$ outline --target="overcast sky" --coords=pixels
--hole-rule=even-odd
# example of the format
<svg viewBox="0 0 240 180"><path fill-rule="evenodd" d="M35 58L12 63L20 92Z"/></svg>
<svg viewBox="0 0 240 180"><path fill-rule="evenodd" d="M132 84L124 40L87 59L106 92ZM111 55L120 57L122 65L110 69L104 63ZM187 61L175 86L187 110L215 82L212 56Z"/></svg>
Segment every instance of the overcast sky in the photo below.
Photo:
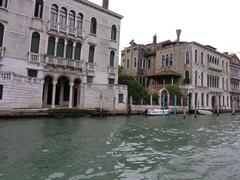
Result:
<svg viewBox="0 0 240 180"><path fill-rule="evenodd" d="M184 41L195 41L205 45L210 45L217 48L221 52L240 52L240 0L145 0L109 0L109 9L124 16L121 22L121 27L120 50L128 46L130 41L134 39L136 43L146 44L152 42L152 36L156 33L158 37L158 42L169 39L173 41L176 40L176 36L175 29L182 29L181 40ZM97 4L102 5L102 0L89 0Z"/></svg>

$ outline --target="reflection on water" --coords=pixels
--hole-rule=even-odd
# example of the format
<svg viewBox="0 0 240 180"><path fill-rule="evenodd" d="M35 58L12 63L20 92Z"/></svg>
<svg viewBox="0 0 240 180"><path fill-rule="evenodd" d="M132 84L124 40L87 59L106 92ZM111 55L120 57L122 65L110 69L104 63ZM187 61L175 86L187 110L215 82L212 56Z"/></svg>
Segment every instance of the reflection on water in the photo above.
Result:
<svg viewBox="0 0 240 180"><path fill-rule="evenodd" d="M110 117L101 119L87 118L38 119L18 120L6 120L0 121L0 179L3 180L35 180L39 179L43 180L62 179L72 180L87 179L101 179L105 180L112 179L193 179L239 179L240 175L240 115L232 116L228 113L220 116L198 116L195 120L192 115L185 119L181 116L170 116L165 118L159 117L146 117L142 116L122 117Z"/></svg>

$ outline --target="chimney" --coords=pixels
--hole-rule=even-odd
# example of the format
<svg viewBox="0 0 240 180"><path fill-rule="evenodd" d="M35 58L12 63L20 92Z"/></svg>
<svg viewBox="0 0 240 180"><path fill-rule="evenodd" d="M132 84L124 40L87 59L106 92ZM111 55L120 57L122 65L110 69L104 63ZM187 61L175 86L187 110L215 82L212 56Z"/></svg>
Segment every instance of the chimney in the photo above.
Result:
<svg viewBox="0 0 240 180"><path fill-rule="evenodd" d="M177 43L178 45L180 41L181 29L177 29L176 31L177 37Z"/></svg>
<svg viewBox="0 0 240 180"><path fill-rule="evenodd" d="M153 44L156 45L157 43L157 37L156 33L153 37Z"/></svg>
<svg viewBox="0 0 240 180"><path fill-rule="evenodd" d="M109 4L109 0L103 0L102 2L102 6L104 9L108 9Z"/></svg>

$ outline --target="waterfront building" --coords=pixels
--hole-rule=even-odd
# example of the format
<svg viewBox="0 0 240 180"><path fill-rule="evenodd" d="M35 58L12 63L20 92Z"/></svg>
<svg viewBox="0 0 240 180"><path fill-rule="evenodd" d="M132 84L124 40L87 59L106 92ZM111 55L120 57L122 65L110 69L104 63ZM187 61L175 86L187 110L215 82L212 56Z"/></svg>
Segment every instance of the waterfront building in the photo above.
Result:
<svg viewBox="0 0 240 180"><path fill-rule="evenodd" d="M228 56L222 53L218 52L216 48L208 45L203 45L196 42L188 42L180 41L181 30L177 30L177 40L173 42L169 40L157 43L157 35L154 36L152 43L144 45L145 44L138 44L133 41L130 42L130 46L121 51L121 63L127 73L135 77L145 88L148 93L153 94L158 94L160 90L169 85L176 85L180 87L185 98L182 99L180 104L188 105L189 109L193 109L197 108L204 109L214 109L218 108L225 109L230 109L230 73Z"/></svg>
<svg viewBox="0 0 240 180"><path fill-rule="evenodd" d="M230 72L231 94L231 106L237 108L239 107L240 100L239 95L240 97L240 61L237 55L236 54L232 54L224 53L229 56L230 66Z"/></svg>
<svg viewBox="0 0 240 180"><path fill-rule="evenodd" d="M118 85L118 76L117 72L119 53L120 23L122 16L108 9L108 0L103 0L103 6L97 5L87 0L0 0L0 108L38 108L75 107L83 109L103 108L111 110L122 111L126 111L127 87Z"/></svg>

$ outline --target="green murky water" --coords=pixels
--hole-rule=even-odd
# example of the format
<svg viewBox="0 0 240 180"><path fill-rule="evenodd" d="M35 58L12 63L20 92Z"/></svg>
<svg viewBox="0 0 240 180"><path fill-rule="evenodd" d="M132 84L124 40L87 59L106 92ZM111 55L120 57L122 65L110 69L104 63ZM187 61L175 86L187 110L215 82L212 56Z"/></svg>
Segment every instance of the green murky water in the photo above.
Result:
<svg viewBox="0 0 240 180"><path fill-rule="evenodd" d="M184 120L182 116L161 118L162 117L146 117L142 116L122 117L110 117L101 119L85 118L40 119L4 120L0 120L0 180L46 180L61 179L68 180L91 179L100 179L104 180L121 179L137 180L142 179L207 179L222 180L240 178L240 115L232 116L228 113L220 116L198 116L196 120L191 116Z"/></svg>

